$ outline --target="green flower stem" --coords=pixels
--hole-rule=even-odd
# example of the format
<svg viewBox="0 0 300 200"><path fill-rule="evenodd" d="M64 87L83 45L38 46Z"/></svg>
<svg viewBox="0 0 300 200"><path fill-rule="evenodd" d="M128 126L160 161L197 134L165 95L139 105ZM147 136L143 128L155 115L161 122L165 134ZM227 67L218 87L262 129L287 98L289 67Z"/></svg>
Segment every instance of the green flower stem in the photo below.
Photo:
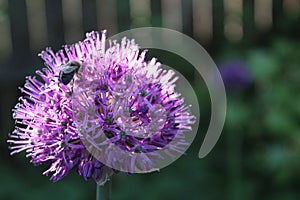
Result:
<svg viewBox="0 0 300 200"><path fill-rule="evenodd" d="M97 184L96 196L96 200L111 200L112 198L111 199L112 187L112 180L110 180L105 183L105 184L101 186L102 185Z"/></svg>

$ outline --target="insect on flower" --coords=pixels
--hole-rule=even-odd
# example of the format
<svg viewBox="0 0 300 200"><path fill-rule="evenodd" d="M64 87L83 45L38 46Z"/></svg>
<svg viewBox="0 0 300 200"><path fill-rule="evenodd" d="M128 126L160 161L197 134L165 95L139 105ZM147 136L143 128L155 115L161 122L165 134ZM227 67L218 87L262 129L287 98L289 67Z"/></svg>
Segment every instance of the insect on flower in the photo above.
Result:
<svg viewBox="0 0 300 200"><path fill-rule="evenodd" d="M60 82L61 82L65 85L69 84L73 78L75 73L77 73L82 64L80 62L74 61L72 61L67 64L62 66L61 65L61 70L59 74L59 78Z"/></svg>

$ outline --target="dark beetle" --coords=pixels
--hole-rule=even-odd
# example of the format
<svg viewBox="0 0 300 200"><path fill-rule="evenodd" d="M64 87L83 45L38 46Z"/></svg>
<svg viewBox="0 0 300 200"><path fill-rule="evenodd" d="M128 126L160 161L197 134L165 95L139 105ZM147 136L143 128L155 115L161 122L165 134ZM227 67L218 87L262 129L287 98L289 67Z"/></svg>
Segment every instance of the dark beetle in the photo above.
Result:
<svg viewBox="0 0 300 200"><path fill-rule="evenodd" d="M61 67L62 68L59 74L59 78L60 82L61 82L65 85L69 84L73 78L74 74L78 72L79 68L81 67L81 63L80 63L76 61L72 61L67 64Z"/></svg>

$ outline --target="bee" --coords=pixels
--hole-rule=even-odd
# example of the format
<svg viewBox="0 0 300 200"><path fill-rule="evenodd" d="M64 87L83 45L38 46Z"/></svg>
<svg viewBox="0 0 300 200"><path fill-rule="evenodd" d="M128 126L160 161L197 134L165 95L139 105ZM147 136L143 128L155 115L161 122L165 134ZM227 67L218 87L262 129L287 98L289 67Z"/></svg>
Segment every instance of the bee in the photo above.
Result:
<svg viewBox="0 0 300 200"><path fill-rule="evenodd" d="M67 64L62 66L59 75L59 81L65 85L69 84L72 80L74 76L75 73L77 73L82 64L80 62L74 61L72 61Z"/></svg>

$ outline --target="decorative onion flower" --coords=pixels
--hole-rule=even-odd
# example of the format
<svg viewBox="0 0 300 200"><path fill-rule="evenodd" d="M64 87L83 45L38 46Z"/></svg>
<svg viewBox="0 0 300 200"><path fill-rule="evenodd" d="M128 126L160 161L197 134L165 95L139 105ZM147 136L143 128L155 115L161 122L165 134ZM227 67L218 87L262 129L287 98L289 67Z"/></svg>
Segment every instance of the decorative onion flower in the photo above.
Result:
<svg viewBox="0 0 300 200"><path fill-rule="evenodd" d="M16 122L16 128L10 136L11 155L25 150L33 165L50 164L49 169L44 172L45 175L52 174L50 180L55 181L60 180L67 175L70 170L75 169L86 179L93 177L99 184L103 183L116 171L136 172L135 168L141 171L147 171L152 170L156 162L164 158L154 153L161 150L166 149L165 153L172 157L171 151L182 153L188 144L184 141L184 132L191 130L191 126L195 121L180 95L174 91L176 78L174 72L161 69L160 65L154 58L149 62L145 61L145 51L141 52L135 43L124 38L120 44L113 40L105 50L106 33L104 30L101 36L96 32L88 33L85 41L68 46L54 54L50 47L40 54L47 68L36 72L42 80L35 77L28 77L24 87L20 90L25 94L20 99L14 110L13 116ZM60 68L72 61L80 62L81 66L71 82L66 85L60 81ZM128 161L125 154L130 155L130 160ZM138 158L142 155L142 162Z"/></svg>

